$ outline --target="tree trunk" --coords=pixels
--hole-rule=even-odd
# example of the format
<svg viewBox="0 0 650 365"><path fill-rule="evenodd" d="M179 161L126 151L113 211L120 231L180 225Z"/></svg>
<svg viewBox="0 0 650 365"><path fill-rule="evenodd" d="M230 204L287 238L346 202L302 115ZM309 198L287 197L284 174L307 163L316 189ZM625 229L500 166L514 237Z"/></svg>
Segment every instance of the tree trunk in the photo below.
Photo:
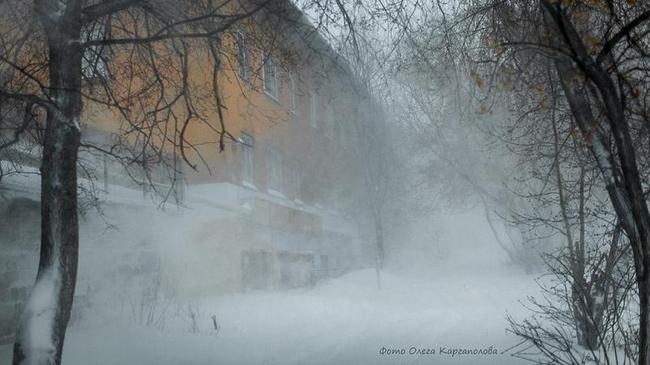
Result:
<svg viewBox="0 0 650 365"><path fill-rule="evenodd" d="M77 158L80 139L79 121L81 106L80 88L81 84L81 49L79 45L81 2L72 0L64 3L56 0L35 1L36 11L47 35L49 51L49 81L50 89L41 170L41 239L40 258L36 282L19 323L14 346L13 364L60 364L66 329L70 315L76 282L78 255L77 174Z"/></svg>
<svg viewBox="0 0 650 365"><path fill-rule="evenodd" d="M618 94L620 90L606 69L590 55L582 39L560 4L546 0L540 0L547 28L555 37L560 47L567 50L571 58L559 53L555 58L555 66L573 117L597 163L602 176L611 202L623 229L628 237L634 258L635 272L639 293L639 352L638 365L650 365L650 342L648 336L650 329L650 279L648 273L650 266L650 214L642 187L635 149L624 109L623 96ZM597 120L592 110L592 99L596 101L606 118ZM609 134L615 145L615 153L611 152ZM586 84L590 84L597 95L592 96ZM582 75L584 80L576 79L575 75Z"/></svg>
<svg viewBox="0 0 650 365"><path fill-rule="evenodd" d="M585 139L597 163L602 176L605 181L606 189L617 216L629 240L634 260L636 278L639 291L639 360L638 365L650 365L650 342L648 336L649 332L650 306L650 283L647 271L650 245L647 226L650 221L647 217L648 211L643 194L637 194L640 190L640 177L638 170L629 172L629 166L623 166L619 169L624 170L620 173L615 163L615 157L611 152L606 137L599 128L594 117L584 90L570 78L580 71L572 67L569 60L558 58L556 62L557 71L573 116ZM628 137L625 141L617 141L616 146L619 154L630 153L631 146ZM624 121L618 120L618 128L627 128ZM608 119L613 117L608 114Z"/></svg>
<svg viewBox="0 0 650 365"><path fill-rule="evenodd" d="M650 284L646 275L646 277L639 280L637 282L639 293L640 316L639 339L639 365L650 365L650 344L648 338L650 321L649 323L650 316L649 299Z"/></svg>

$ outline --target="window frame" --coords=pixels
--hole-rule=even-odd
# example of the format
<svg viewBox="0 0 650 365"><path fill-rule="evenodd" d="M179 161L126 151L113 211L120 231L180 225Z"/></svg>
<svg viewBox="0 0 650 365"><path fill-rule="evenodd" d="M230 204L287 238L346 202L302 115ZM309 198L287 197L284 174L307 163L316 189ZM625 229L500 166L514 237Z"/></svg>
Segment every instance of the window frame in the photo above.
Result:
<svg viewBox="0 0 650 365"><path fill-rule="evenodd" d="M245 132L240 132L239 142L242 146L241 151L241 171L240 176L242 184L250 184L254 186L255 169L254 156L254 149L255 141L254 137L250 134Z"/></svg>
<svg viewBox="0 0 650 365"><path fill-rule="evenodd" d="M243 30L238 30L234 32L235 45L236 45L237 76L243 81L250 82L251 80L251 72L250 51L247 44L247 39L246 34Z"/></svg>
<svg viewBox="0 0 650 365"><path fill-rule="evenodd" d="M298 162L294 162L291 167L292 171L291 172L293 194L295 198L301 201L302 197L303 175Z"/></svg>
<svg viewBox="0 0 650 365"><path fill-rule="evenodd" d="M108 48L102 45L94 45L86 48L83 52L81 62L81 73L83 79L91 83L99 80L104 81L110 80L109 59ZM110 32L108 20L93 22L90 28L82 29L81 37L87 40L99 40L104 39Z"/></svg>
<svg viewBox="0 0 650 365"><path fill-rule="evenodd" d="M289 90L288 95L289 107L289 111L294 115L298 115L299 102L297 86L296 78L293 73L289 73L288 77L289 83L288 81Z"/></svg>
<svg viewBox="0 0 650 365"><path fill-rule="evenodd" d="M279 92L280 88L279 86L278 67L273 58L270 54L265 54L263 61L262 70L262 88L265 94L271 98L275 101L279 103ZM274 90L273 90L267 86L271 83L267 82L267 77L271 70L273 70L272 77L273 82ZM271 68L267 72L267 67Z"/></svg>
<svg viewBox="0 0 650 365"><path fill-rule="evenodd" d="M276 148L269 147L267 154L269 158L267 163L268 169L268 189L281 193L283 193L284 187L284 158L282 154Z"/></svg>
<svg viewBox="0 0 650 365"><path fill-rule="evenodd" d="M309 122L311 127L315 129L318 128L318 94L315 90L311 90L309 94L310 99L309 100Z"/></svg>

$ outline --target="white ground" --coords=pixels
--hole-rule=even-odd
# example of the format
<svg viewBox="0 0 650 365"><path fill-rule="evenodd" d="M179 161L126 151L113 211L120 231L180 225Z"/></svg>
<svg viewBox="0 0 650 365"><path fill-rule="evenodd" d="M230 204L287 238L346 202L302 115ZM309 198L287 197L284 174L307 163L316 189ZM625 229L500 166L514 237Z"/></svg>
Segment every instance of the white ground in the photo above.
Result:
<svg viewBox="0 0 650 365"><path fill-rule="evenodd" d="M419 249L411 253L421 259L417 264L392 265L382 275L382 289L377 288L375 270L369 269L356 271L320 284L314 288L279 292L260 292L226 295L217 297L184 299L172 305L166 313L165 329L135 325L127 310L120 315L89 313L69 329L65 344L64 361L66 365L119 364L221 364L228 365L251 364L267 365L330 364L492 364L496 365L519 364L524 362L501 352L517 343L517 338L507 333L506 313L521 317L526 313L518 302L536 291L534 277L506 264L504 258L478 215L471 214L454 219L446 218L438 227L438 245L449 247L446 254L423 255ZM451 349L486 349L491 346L498 351L498 355L447 355L439 353L440 347ZM435 349L434 355L408 355L410 347ZM193 333L188 308L190 304L197 313L198 333ZM0 348L0 364L10 363L10 345ZM405 349L405 355L380 355L381 348ZM217 334L213 329L211 317L214 313L221 328ZM466 223L461 227L458 221Z"/></svg>

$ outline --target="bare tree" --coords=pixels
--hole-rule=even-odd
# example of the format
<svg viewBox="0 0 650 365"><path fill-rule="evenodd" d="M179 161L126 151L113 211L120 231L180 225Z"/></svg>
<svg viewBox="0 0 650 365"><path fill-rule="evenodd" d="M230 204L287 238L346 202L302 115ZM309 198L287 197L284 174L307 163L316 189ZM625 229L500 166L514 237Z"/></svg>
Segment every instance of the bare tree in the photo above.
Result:
<svg viewBox="0 0 650 365"><path fill-rule="evenodd" d="M552 79L561 86L562 96L569 107L571 119L598 169L611 204L631 247L639 296L639 343L638 364L648 364L650 359L648 355L650 343L648 339L650 284L647 272L650 247L648 240L650 220L646 199L647 150L643 141L647 124L647 37L650 14L647 5L635 2L605 2L579 1L570 3L540 0L523 2L474 2L467 8L466 19L471 19L474 51L471 58L478 65L484 65L492 71L510 68L525 75L552 64L557 77ZM525 87L519 90L534 92L535 87L519 84ZM538 33L533 29L545 29L546 33ZM543 95L545 88L538 88Z"/></svg>
<svg viewBox="0 0 650 365"><path fill-rule="evenodd" d="M13 363L59 364L75 288L78 256L78 158L81 147L114 156L126 165L140 164L148 177L148 166L161 161L171 162L172 169L178 169L177 158L165 159L178 154L191 166L196 167L185 152L193 147L184 134L191 123L201 123L204 116L199 106L207 96L196 93L190 77L193 45L212 50L209 60L214 73L219 72L220 36L235 23L256 14L271 2L196 1L180 2L157 0L60 1L36 0L32 1L6 1L1 3L2 23L0 61L3 134L3 148L14 145L27 136L42 145L41 174L41 248L36 282L17 331ZM112 143L100 144L82 141L86 113L102 108L124 122ZM227 135L223 122L218 132L221 148ZM216 84L212 94L221 108Z"/></svg>
<svg viewBox="0 0 650 365"><path fill-rule="evenodd" d="M429 4L402 5L398 2L380 2L384 9L390 9L390 19L407 30L405 38L415 48L419 63L431 70L436 70L435 58L442 54L453 61L455 73L467 73L474 81L481 104L480 112L490 112L498 101L507 101L514 120L507 133L526 133L526 121L533 120L543 124L536 127L552 130L551 118L534 116L548 115L550 100L557 93L566 111L571 127L548 135L545 143L579 137L581 147L573 150L574 161L588 170L591 165L602 179L601 186L631 247L639 302L638 364L650 365L650 277L648 273L650 262L650 215L647 205L648 150L647 146L648 124L648 33L650 25L649 4L635 1L553 1L547 0L505 1L463 1L452 7L439 1ZM585 243L570 237L568 200L558 196L559 228L565 232L568 246L580 251ZM555 177L558 192L565 195L559 164L548 172ZM579 286L589 285L580 282L586 273L575 272L574 279ZM590 330L583 327L584 343L592 343ZM554 75L550 78L543 75L550 67ZM578 186L578 204L583 200ZM503 95L511 96L511 103L504 99ZM577 178L579 187L585 179ZM413 6L420 9L416 12L410 11ZM573 261L580 260L581 252Z"/></svg>

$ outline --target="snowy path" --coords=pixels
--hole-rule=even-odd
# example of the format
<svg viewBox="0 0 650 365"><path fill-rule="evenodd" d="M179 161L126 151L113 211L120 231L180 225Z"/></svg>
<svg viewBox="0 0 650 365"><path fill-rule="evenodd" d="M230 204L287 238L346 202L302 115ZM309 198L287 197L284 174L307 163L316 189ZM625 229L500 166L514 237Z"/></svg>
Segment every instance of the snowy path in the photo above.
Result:
<svg viewBox="0 0 650 365"><path fill-rule="evenodd" d="M505 311L515 314L522 312L517 300L533 289L532 277L502 269L491 270L459 276L457 270L424 278L384 273L382 290L377 290L374 270L357 271L308 290L298 290L282 293L248 293L195 301L200 308L200 334L189 333L189 319L172 321L164 331L140 327L118 319L77 324L70 329L64 355L65 365L120 364L258 364L262 365L339 364L518 364L522 362L507 355L475 355L455 356L439 354L439 347L481 349L493 346L500 352L516 343L516 338L505 333ZM436 355L408 355L411 346L435 349ZM222 328L217 336L210 330L212 313L217 314ZM381 355L381 347L406 350L406 355ZM1 363L9 363L9 345L0 349Z"/></svg>

